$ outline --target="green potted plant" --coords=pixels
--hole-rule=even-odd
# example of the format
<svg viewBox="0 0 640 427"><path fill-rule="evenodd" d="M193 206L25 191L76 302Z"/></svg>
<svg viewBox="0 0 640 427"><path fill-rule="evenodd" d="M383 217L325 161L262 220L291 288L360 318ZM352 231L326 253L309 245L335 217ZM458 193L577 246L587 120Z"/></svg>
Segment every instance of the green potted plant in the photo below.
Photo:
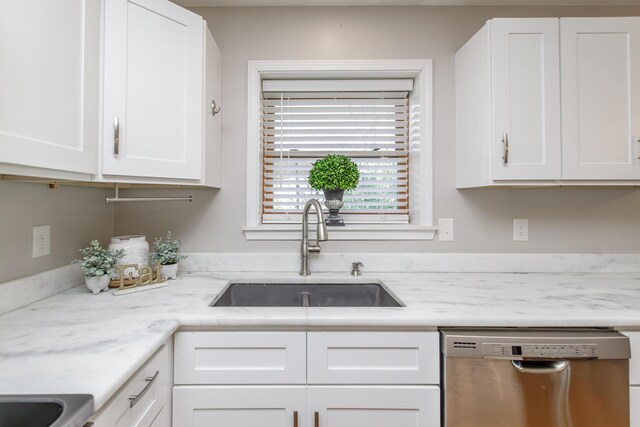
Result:
<svg viewBox="0 0 640 427"><path fill-rule="evenodd" d="M315 189L324 191L325 205L329 210L329 215L325 221L326 225L333 226L344 226L344 221L338 214L339 210L343 205L343 201L344 192L350 190L355 189L359 180L359 171L357 165L350 159L344 155L334 154L318 160L314 163L310 171L308 181L310 186Z"/></svg>
<svg viewBox="0 0 640 427"><path fill-rule="evenodd" d="M114 250L101 247L99 240L92 240L89 247L79 250L83 257L79 262L85 277L85 284L94 295L108 288L110 280L116 276L116 266L124 254L124 250Z"/></svg>
<svg viewBox="0 0 640 427"><path fill-rule="evenodd" d="M165 276L169 279L175 279L177 276L179 261L186 258L186 256L181 254L181 240L172 240L172 235L169 230L165 238L161 237L154 240L153 248L154 250L151 256L152 261L155 263L159 261L161 265L161 276Z"/></svg>

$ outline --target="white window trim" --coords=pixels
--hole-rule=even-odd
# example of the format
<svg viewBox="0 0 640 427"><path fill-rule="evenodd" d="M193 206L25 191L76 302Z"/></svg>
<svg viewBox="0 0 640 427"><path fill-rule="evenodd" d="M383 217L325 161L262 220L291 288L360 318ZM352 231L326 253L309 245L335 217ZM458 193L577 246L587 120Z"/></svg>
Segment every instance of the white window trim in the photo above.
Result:
<svg viewBox="0 0 640 427"><path fill-rule="evenodd" d="M348 225L344 227L330 227L329 232L331 240L433 240L437 229L433 223L433 107L432 60L376 60L372 61L248 61L247 101L247 182L246 225L243 229L247 240L300 240L300 224L260 224L261 186L260 157L260 101L261 81L265 78L364 78L397 78L418 77L420 81L420 104L419 199L419 212L414 214L413 223L406 225L378 224Z"/></svg>

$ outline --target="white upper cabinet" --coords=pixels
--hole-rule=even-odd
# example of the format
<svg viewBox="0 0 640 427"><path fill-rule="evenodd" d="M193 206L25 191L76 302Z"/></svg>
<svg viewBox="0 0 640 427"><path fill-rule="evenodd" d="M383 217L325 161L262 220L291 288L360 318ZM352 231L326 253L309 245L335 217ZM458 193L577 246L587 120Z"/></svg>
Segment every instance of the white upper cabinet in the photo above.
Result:
<svg viewBox="0 0 640 427"><path fill-rule="evenodd" d="M537 180L556 179L560 178L560 103L558 19L495 19L490 22L491 76L493 124L491 142L491 169L493 180L513 180L532 179Z"/></svg>
<svg viewBox="0 0 640 427"><path fill-rule="evenodd" d="M510 18L491 20L456 53L456 184L458 188L520 184L524 181L558 180L561 175L560 80L559 71L559 31L557 18Z"/></svg>
<svg viewBox="0 0 640 427"><path fill-rule="evenodd" d="M166 0L110 0L105 2L104 69L104 96L102 170L103 175L121 175L139 177L152 177L200 180L202 171L203 118L202 114L204 42L203 22L201 17Z"/></svg>
<svg viewBox="0 0 640 427"><path fill-rule="evenodd" d="M100 0L41 1L31 0L0 0L0 173L7 172L7 168L32 167L33 175L58 175L61 171L88 175L74 177L88 179L97 169L96 151L98 143ZM28 173L22 169L15 169L20 174Z"/></svg>
<svg viewBox="0 0 640 427"><path fill-rule="evenodd" d="M640 179L640 97L640 17L626 18L571 18L561 20L562 82L563 179L588 179L617 180Z"/></svg>
<svg viewBox="0 0 640 427"><path fill-rule="evenodd" d="M221 114L211 115L211 106L214 99L218 108L221 103L221 53L206 24L201 17L167 0L70 0L66 1L0 0L0 174L8 174L84 181L184 185L220 186Z"/></svg>
<svg viewBox="0 0 640 427"><path fill-rule="evenodd" d="M492 19L456 53L456 178L458 188L490 186L587 185L638 185L640 181L640 57L640 18L572 18Z"/></svg>
<svg viewBox="0 0 640 427"><path fill-rule="evenodd" d="M203 184L212 187L222 187L221 167L222 127L221 123L222 113L221 109L222 93L222 58L220 50L205 23L205 57L204 66L205 72L204 85L204 106L202 110L204 115L204 140L202 157L203 161Z"/></svg>

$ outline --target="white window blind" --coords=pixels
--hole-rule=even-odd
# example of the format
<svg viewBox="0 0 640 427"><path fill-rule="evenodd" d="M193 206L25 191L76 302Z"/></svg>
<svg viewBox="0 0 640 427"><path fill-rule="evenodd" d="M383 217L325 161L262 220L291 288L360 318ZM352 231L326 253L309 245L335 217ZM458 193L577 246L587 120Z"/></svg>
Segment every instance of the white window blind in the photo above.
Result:
<svg viewBox="0 0 640 427"><path fill-rule="evenodd" d="M298 81L294 91L286 90L287 84L262 84L262 223L300 222L303 206L308 199L313 197L323 200L322 194L309 187L307 180L313 162L329 154L342 154L348 156L359 166L360 180L357 189L345 193L341 214L348 223L409 223L408 89L407 80L398 80L382 85L371 82L350 85L343 80L333 81L312 81L313 85L302 85L305 91L298 90L301 86ZM381 85L385 90L361 90L374 88ZM351 87L357 87L358 91L345 91ZM388 90L390 86L405 90Z"/></svg>

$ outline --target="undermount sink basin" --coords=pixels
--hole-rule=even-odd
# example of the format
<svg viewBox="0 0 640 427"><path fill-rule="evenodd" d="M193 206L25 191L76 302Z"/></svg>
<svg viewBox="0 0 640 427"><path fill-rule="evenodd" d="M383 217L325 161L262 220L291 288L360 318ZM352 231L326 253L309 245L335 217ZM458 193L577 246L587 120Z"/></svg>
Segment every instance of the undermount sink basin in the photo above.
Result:
<svg viewBox="0 0 640 427"><path fill-rule="evenodd" d="M41 427L54 427L83 426L93 413L93 396L89 395L0 395L0 426Z"/></svg>
<svg viewBox="0 0 640 427"><path fill-rule="evenodd" d="M299 282L283 280L271 281L251 281L238 280L230 282L210 305L216 307L400 307L405 306L392 293L387 290L381 282L373 281L364 282L338 281L307 281Z"/></svg>

